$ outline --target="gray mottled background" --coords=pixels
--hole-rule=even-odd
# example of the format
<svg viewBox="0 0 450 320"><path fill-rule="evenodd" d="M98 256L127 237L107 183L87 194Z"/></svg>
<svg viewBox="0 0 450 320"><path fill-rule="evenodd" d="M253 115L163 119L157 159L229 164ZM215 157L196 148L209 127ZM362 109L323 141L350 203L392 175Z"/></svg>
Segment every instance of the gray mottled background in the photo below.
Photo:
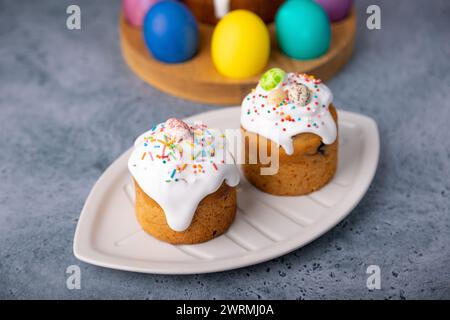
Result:
<svg viewBox="0 0 450 320"><path fill-rule="evenodd" d="M334 92L336 105L343 109L364 113L376 119L380 130L382 145L378 172L368 193L348 218L331 231L309 245L283 257L259 265L223 273L186 276L165 276L140 274L105 269L80 262L73 256L72 243L79 213L92 185L115 158L130 146L135 137L151 125L174 115L181 117L216 108L180 100L153 89L132 74L122 59L118 38L119 1L0 1L0 298L20 299L27 298L163 298L280 298L284 299L353 298L383 299L450 298L450 33L450 2L446 0L422 1L356 1L359 18L357 44L353 59L329 84ZM72 3L80 4L82 11L82 31L70 31L65 28L65 8ZM370 31L365 28L365 8L375 2L382 7L382 30ZM66 266L78 263L82 272L82 290L69 291L65 286ZM382 290L369 291L366 287L366 267L371 264L380 265L382 273Z"/></svg>

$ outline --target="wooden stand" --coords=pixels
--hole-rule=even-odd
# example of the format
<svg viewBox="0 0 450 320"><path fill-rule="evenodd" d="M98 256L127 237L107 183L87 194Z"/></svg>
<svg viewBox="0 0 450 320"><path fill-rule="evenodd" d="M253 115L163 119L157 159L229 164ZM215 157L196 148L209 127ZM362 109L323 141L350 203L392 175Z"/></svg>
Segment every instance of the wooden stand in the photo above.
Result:
<svg viewBox="0 0 450 320"><path fill-rule="evenodd" d="M194 101L209 104L232 105L239 105L246 94L255 87L261 75L246 79L240 80L229 79L219 74L213 64L210 52L210 41L214 26L199 23L200 35L200 46L198 54L192 59L186 62L178 64L167 64L154 59L146 48L141 30L130 26L125 20L122 15L120 19L120 36L123 55L130 68L142 79L157 88L172 95ZM332 24L332 40L330 49L326 54L316 59L308 60L295 60L288 57L279 50L274 32L274 25L269 26L272 46L269 64L264 71L273 67L278 67L290 72L303 72L312 74L324 80L330 79L350 58L354 47L356 28L356 17L353 9L351 13L345 20Z"/></svg>

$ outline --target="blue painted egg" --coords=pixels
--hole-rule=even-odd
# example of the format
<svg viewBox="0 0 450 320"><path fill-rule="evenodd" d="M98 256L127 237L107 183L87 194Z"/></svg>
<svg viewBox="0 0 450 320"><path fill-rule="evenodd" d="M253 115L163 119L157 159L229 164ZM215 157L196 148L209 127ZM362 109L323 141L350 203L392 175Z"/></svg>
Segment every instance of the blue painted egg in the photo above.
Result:
<svg viewBox="0 0 450 320"><path fill-rule="evenodd" d="M295 59L311 59L316 58L326 53L330 47L331 39L331 27L329 19L325 11L319 4L312 0L291 0L284 3L278 11L275 18L276 36L280 48L286 55Z"/></svg>
<svg viewBox="0 0 450 320"><path fill-rule="evenodd" d="M144 21L143 30L145 42L147 47L152 54L154 58L167 63L179 63L190 59L197 53L199 45L199 36L198 25L196 20L190 11L184 4L170 0L159 2L152 6L145 17Z"/></svg>

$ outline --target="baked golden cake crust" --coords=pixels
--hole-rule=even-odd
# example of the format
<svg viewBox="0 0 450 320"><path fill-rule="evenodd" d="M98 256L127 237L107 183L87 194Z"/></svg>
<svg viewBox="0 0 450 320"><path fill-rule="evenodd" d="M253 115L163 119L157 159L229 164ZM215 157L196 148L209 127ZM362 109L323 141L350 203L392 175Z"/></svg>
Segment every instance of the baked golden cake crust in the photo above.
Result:
<svg viewBox="0 0 450 320"><path fill-rule="evenodd" d="M196 211L190 226L185 231L179 232L172 230L167 223L165 214L162 208L140 188L135 181L136 199L135 209L138 222L146 232L158 239L173 244L191 244L204 242L212 239L222 234L227 230L234 220L236 212L236 188L223 183L217 191L205 197L199 204Z"/></svg>

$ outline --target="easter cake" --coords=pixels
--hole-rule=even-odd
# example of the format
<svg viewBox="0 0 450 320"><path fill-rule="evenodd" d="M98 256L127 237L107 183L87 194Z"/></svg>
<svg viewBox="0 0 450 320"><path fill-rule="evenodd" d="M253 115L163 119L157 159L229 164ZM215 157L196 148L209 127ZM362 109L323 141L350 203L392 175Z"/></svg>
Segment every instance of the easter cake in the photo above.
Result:
<svg viewBox="0 0 450 320"><path fill-rule="evenodd" d="M133 177L136 193L135 212L139 223L145 231L160 240L174 244L192 244L207 241L224 233L233 222L236 212L236 186L239 181L239 174L233 158L226 148L225 137L221 131L209 129L206 125L199 123L189 125L179 120L172 118L165 122L157 125L136 139L134 149L128 161L128 167Z"/></svg>
<svg viewBox="0 0 450 320"><path fill-rule="evenodd" d="M201 22L211 24L215 24L224 16L229 12L233 10L242 9L253 12L260 16L267 24L274 20L275 13L284 0L182 0L191 10L196 17Z"/></svg>
<svg viewBox="0 0 450 320"><path fill-rule="evenodd" d="M304 195L319 189L328 183L335 173L337 166L338 142L337 114L332 102L332 94L328 87L320 80L306 74L287 73L280 69L274 68L265 73L254 90L245 97L242 103L241 120L241 128L243 136L245 160L243 167L243 172L248 181L261 190L276 195ZM269 165L261 161L260 149L267 148L269 155L275 142L278 153L278 171L272 175L262 174L261 169ZM250 161L249 151L257 149L258 155L255 161Z"/></svg>

